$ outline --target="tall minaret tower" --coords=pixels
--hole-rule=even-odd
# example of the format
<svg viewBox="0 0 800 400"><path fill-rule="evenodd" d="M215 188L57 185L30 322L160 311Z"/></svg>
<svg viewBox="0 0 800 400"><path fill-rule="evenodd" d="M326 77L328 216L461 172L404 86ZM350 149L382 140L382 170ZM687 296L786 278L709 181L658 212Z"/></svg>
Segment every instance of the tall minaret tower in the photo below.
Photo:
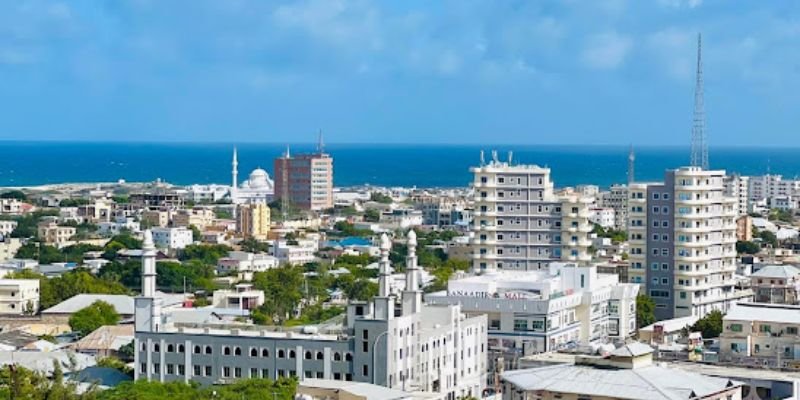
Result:
<svg viewBox="0 0 800 400"><path fill-rule="evenodd" d="M693 119L691 143L691 166L695 166L700 167L706 171L709 167L707 141L705 129L704 94L703 68L702 59L702 46L701 35L698 33L697 50L697 65L696 76L695 105Z"/></svg>
<svg viewBox="0 0 800 400"><path fill-rule="evenodd" d="M410 315L421 311L422 303L422 294L420 290L419 280L420 272L417 261L416 251L417 241L415 230L411 229L407 235L407 243L408 253L406 259L406 278L405 289L402 295L403 307L403 315Z"/></svg>
<svg viewBox="0 0 800 400"><path fill-rule="evenodd" d="M631 144L629 149L628 160L627 182L629 187L635 180L635 155L633 145Z"/></svg>
<svg viewBox="0 0 800 400"><path fill-rule="evenodd" d="M154 243L151 231L149 229L144 232L144 238L142 250L142 288L141 295L135 299L135 329L139 332L155 332L159 331L161 324L161 304L160 299L156 298L156 256L157 252Z"/></svg>
<svg viewBox="0 0 800 400"><path fill-rule="evenodd" d="M376 319L388 320L394 317L394 298L390 296L390 287L389 282L391 275L391 268L389 258L389 254L391 247L391 243L385 232L381 237L380 249L379 274L379 295L374 299L375 309L375 315Z"/></svg>
<svg viewBox="0 0 800 400"><path fill-rule="evenodd" d="M232 181L231 192L232 202L238 189L238 166L237 149L235 146L233 150L232 167Z"/></svg>

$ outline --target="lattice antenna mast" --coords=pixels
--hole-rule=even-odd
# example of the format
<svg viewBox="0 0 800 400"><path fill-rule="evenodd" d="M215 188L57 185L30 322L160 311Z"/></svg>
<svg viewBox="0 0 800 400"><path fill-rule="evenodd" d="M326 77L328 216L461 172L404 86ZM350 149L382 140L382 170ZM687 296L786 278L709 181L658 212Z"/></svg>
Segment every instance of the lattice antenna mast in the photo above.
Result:
<svg viewBox="0 0 800 400"><path fill-rule="evenodd" d="M696 86L695 93L695 105L693 118L691 151L691 165L700 167L704 169L709 168L707 141L705 127L704 94L702 63L702 44L701 35L698 33Z"/></svg>
<svg viewBox="0 0 800 400"><path fill-rule="evenodd" d="M628 185L632 184L635 180L635 156L634 149L632 145L630 145L628 157L628 169L627 173Z"/></svg>

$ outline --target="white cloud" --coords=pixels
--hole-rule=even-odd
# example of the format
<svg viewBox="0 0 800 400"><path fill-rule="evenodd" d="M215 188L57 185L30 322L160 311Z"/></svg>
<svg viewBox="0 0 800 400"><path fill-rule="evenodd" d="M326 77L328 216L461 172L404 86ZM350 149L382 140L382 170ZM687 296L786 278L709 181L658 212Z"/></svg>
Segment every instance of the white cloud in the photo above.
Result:
<svg viewBox="0 0 800 400"><path fill-rule="evenodd" d="M673 8L686 8L693 9L702 5L703 0L658 0L658 2L661 6Z"/></svg>
<svg viewBox="0 0 800 400"><path fill-rule="evenodd" d="M606 32L589 37L584 47L581 57L582 61L590 68L603 69L613 69L617 68L623 64L634 42L629 37L613 32Z"/></svg>

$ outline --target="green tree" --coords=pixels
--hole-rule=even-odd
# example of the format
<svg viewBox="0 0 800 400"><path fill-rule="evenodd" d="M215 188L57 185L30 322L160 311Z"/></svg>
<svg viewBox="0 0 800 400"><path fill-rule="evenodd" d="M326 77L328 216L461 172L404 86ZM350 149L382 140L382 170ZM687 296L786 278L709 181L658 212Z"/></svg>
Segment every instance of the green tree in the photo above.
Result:
<svg viewBox="0 0 800 400"><path fill-rule="evenodd" d="M380 220L380 211L379 211L375 209L369 209L365 211L364 216L364 221L369 222L379 222Z"/></svg>
<svg viewBox="0 0 800 400"><path fill-rule="evenodd" d="M59 207L74 207L81 206L89 204L89 200L84 198L68 198L66 199L62 199L59 203Z"/></svg>
<svg viewBox="0 0 800 400"><path fill-rule="evenodd" d="M636 301L636 314L637 328L641 328L652 324L656 322L655 311L655 303L652 298L644 294L638 294Z"/></svg>
<svg viewBox="0 0 800 400"><path fill-rule="evenodd" d="M19 190L9 190L11 191L6 191L2 193L0 193L0 198L5 199L16 199L22 201L27 201L27 195L23 192Z"/></svg>
<svg viewBox="0 0 800 400"><path fill-rule="evenodd" d="M228 253L232 250L229 246L216 244L215 245L209 244L193 244L185 247L179 254L179 259L183 261L194 260L199 260L205 263L215 265L219 259L219 258L226 257Z"/></svg>
<svg viewBox="0 0 800 400"><path fill-rule="evenodd" d="M6 277L9 279L38 279L40 283L40 308L46 309L78 294L84 293L99 294L128 294L129 292L126 288L117 282L111 282L96 277L84 269L80 268L64 273L60 277L48 278L37 272L27 269L11 273Z"/></svg>
<svg viewBox="0 0 800 400"><path fill-rule="evenodd" d="M758 232L758 236L764 243L768 244L773 247L773 248L778 247L778 239L776 235L772 232L765 230Z"/></svg>
<svg viewBox="0 0 800 400"><path fill-rule="evenodd" d="M739 254L756 254L760 251L760 247L758 244L751 241L737 241L736 245L736 249Z"/></svg>
<svg viewBox="0 0 800 400"><path fill-rule="evenodd" d="M202 233L199 228L194 225L190 225L189 228L190 228L192 232L193 240L197 242L202 241Z"/></svg>
<svg viewBox="0 0 800 400"><path fill-rule="evenodd" d="M89 306L82 309L76 312L70 317L68 322L73 332L78 332L82 337L102 326L109 325L115 325L120 320L120 316L112 305L104 301L98 300L93 303Z"/></svg>
<svg viewBox="0 0 800 400"><path fill-rule="evenodd" d="M269 252L269 244L266 242L262 242L257 240L253 238L246 238L239 243L240 247L242 251L254 253L265 253Z"/></svg>
<svg viewBox="0 0 800 400"><path fill-rule="evenodd" d="M719 337L723 329L723 320L724 314L718 310L713 310L698 320L690 327L690 331L695 332L701 332L703 338L715 338Z"/></svg>
<svg viewBox="0 0 800 400"><path fill-rule="evenodd" d="M259 309L262 313L272 318L281 323L287 320L290 314L299 304L304 292L304 283L303 268L298 266L283 266L254 274L253 281L254 287L265 292L265 304Z"/></svg>
<svg viewBox="0 0 800 400"><path fill-rule="evenodd" d="M370 200L376 202L385 204L389 204L393 203L393 200L391 196L378 192L372 192L370 195Z"/></svg>

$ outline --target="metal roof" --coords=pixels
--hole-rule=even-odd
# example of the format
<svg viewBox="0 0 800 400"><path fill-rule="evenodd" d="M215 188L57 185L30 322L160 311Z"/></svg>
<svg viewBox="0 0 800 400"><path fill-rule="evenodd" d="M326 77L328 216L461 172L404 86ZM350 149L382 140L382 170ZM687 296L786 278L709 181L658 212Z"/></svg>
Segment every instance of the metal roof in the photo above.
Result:
<svg viewBox="0 0 800 400"><path fill-rule="evenodd" d="M724 320L755 321L767 322L800 324L800 306L758 303L740 303L732 307L724 317Z"/></svg>
<svg viewBox="0 0 800 400"><path fill-rule="evenodd" d="M800 275L800 269L797 268L791 265L769 265L762 268L755 272L750 276L754 277L781 278L788 279Z"/></svg>

